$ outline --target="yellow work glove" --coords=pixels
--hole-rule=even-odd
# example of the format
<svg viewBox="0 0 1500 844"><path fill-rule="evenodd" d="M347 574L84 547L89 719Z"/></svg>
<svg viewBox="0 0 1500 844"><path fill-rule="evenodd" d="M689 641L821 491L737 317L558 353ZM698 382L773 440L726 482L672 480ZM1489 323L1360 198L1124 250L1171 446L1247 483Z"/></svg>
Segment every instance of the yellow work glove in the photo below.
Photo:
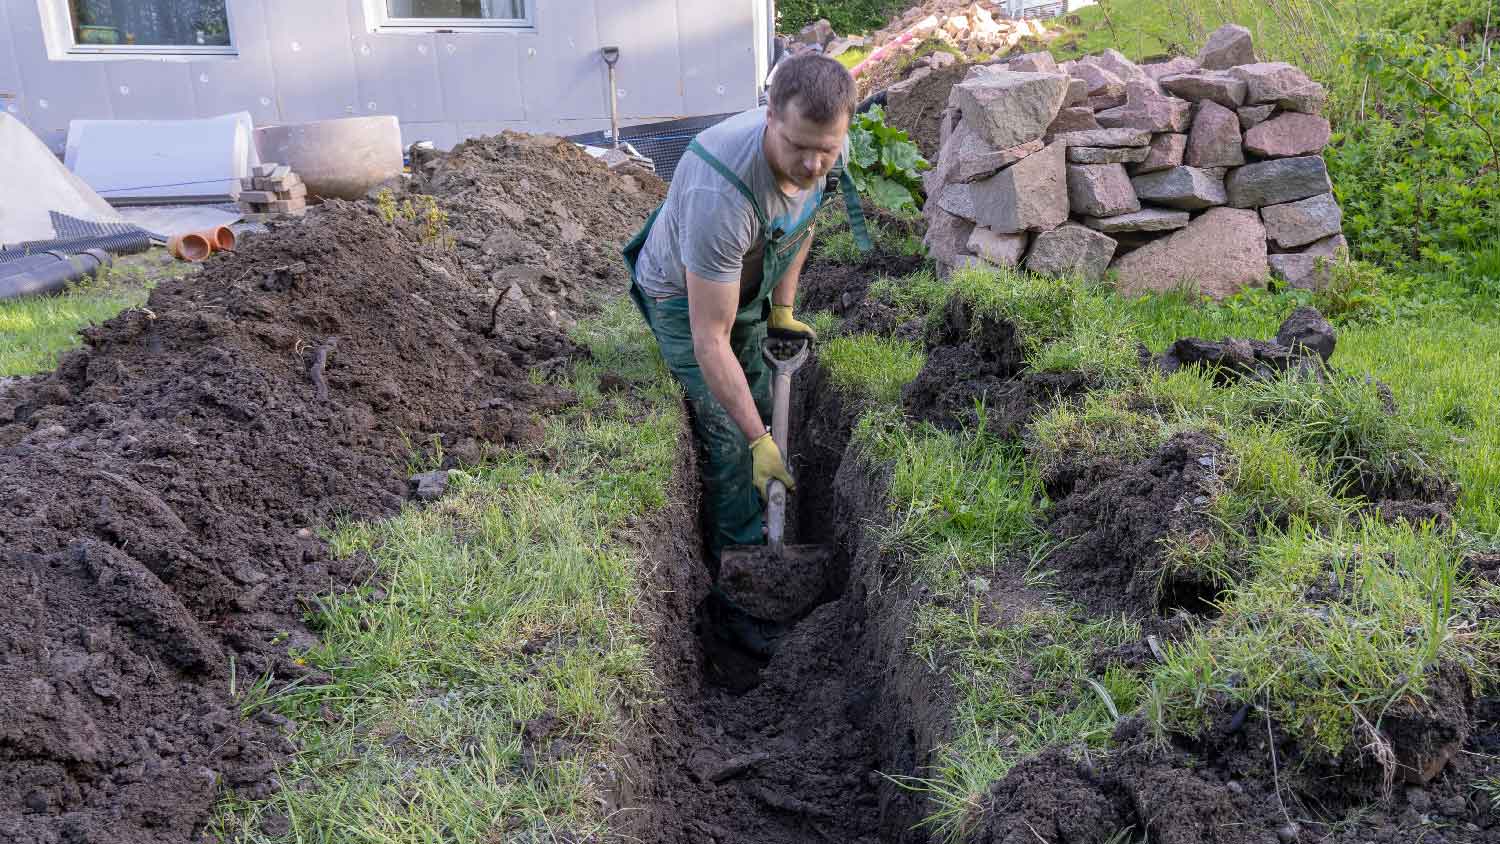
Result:
<svg viewBox="0 0 1500 844"><path fill-rule="evenodd" d="M814 342L818 336L812 326L793 318L793 307L789 305L778 305L772 304L769 322L769 333L773 336L786 339L805 339Z"/></svg>
<svg viewBox="0 0 1500 844"><path fill-rule="evenodd" d="M753 483L764 501L768 496L768 482L773 479L781 481L789 491L794 489L795 484L788 471L780 451L769 431L750 444L753 465L752 474Z"/></svg>

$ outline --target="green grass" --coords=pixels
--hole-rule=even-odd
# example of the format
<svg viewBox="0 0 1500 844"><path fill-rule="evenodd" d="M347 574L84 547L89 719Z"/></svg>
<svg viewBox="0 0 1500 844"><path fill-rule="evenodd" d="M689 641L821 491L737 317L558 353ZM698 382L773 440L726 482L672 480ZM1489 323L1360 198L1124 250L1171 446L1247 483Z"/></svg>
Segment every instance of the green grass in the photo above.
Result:
<svg viewBox="0 0 1500 844"><path fill-rule="evenodd" d="M868 401L888 406L899 404L903 387L915 378L926 359L915 343L863 334L848 336L838 336L823 344L818 351L818 361L826 370L834 387L857 401Z"/></svg>
<svg viewBox="0 0 1500 844"><path fill-rule="evenodd" d="M912 623L913 648L953 693L952 724L931 768L899 782L931 799L928 824L943 841L963 840L995 780L1028 755L1054 745L1080 756L1108 755L1116 716L1142 714L1156 737L1193 733L1239 701L1261 705L1309 750L1335 755L1352 746L1371 746L1382 718L1420 704L1435 666L1462 666L1478 681L1493 682L1500 659L1500 627L1477 615L1490 592L1458 575L1460 558L1474 543L1495 542L1500 403L1487 373L1500 370L1500 332L1439 302L1409 311L1405 299L1367 285L1359 265L1347 265L1350 282L1324 294L1252 292L1216 304L1177 295L1126 300L1076 281L1043 279L1006 271L961 272L941 283L925 273L877 282L870 291L907 317L934 320L955 294L984 316L1017 325L1029 367L1068 369L1067 360L1114 374L1081 399L1056 406L1035 420L1023 443L997 441L982 429L944 432L877 408L860 419L853 440L870 461L890 471L883 549L930 597ZM1069 460L1140 460L1177 432L1202 431L1224 444L1223 462L1199 506L1206 528L1167 541L1158 581L1186 578L1222 588L1220 617L1200 620L1159 666L1133 672L1089 660L1099 650L1141 637L1129 621L1090 617L1050 590L1049 543L1039 527L1048 507L1039 479ZM1287 313L1300 304L1317 304L1341 320L1336 376L1216 384L1211 374L1190 368L1167 376L1133 371L1137 341L1157 352L1179 337L1273 336ZM1359 482L1418 478L1446 474L1462 483L1455 531L1360 521ZM842 365L873 393L875 358L889 340L843 336ZM1390 386L1399 408L1392 414L1367 373Z"/></svg>
<svg viewBox="0 0 1500 844"><path fill-rule="evenodd" d="M538 454L510 453L454 474L449 494L429 507L410 506L385 522L338 525L327 535L336 554L367 556L378 572L368 588L323 598L312 618L322 643L299 658L331 675L328 683L245 697L246 710L263 706L292 719L296 752L277 773L285 787L264 801L227 798L212 824L214 833L233 841L466 842L561 839L603 834L600 797L609 784L601 777L646 700L655 695L637 599L644 554L632 533L641 518L664 506L684 422L673 383L660 366L631 306L623 301L578 332L593 354L569 378L580 403L546 422L546 442ZM601 393L597 381L603 371L621 375L638 386L629 393ZM527 725L545 725L539 738L527 738Z"/></svg>
<svg viewBox="0 0 1500 844"><path fill-rule="evenodd" d="M100 323L126 309L144 304L150 289L161 279L196 272L194 265L160 263L165 250L155 250L145 255L121 259L114 267L97 276L76 283L60 295L24 297L0 301L0 336L7 338L0 346L0 377L32 374L53 368L61 354L77 346L81 341L77 332L88 325Z"/></svg>
<svg viewBox="0 0 1500 844"><path fill-rule="evenodd" d="M1432 671L1441 663L1460 665L1478 679L1493 679L1500 650L1500 627L1474 623L1480 611L1474 591L1463 588L1458 572L1464 545L1457 537L1426 528L1365 522L1352 526L1343 521L1319 530L1298 521L1289 531L1264 536L1254 549L1257 574L1222 603L1223 615L1181 643L1169 645L1167 661L1155 671L1151 682L1162 703L1161 722L1165 728L1190 735L1207 726L1224 699L1267 706L1277 722L1311 746L1335 756L1356 742L1378 746L1384 741L1376 731L1385 716L1419 703Z"/></svg>

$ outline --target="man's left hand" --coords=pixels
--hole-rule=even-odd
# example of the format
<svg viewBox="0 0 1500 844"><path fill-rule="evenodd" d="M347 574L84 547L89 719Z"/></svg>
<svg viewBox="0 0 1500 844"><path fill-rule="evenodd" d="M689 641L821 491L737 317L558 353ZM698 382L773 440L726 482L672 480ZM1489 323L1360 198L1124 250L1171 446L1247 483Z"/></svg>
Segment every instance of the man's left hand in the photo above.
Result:
<svg viewBox="0 0 1500 844"><path fill-rule="evenodd" d="M782 339L804 339L811 342L817 340L817 334L813 327L794 318L792 305L776 305L772 304L768 326L770 335Z"/></svg>

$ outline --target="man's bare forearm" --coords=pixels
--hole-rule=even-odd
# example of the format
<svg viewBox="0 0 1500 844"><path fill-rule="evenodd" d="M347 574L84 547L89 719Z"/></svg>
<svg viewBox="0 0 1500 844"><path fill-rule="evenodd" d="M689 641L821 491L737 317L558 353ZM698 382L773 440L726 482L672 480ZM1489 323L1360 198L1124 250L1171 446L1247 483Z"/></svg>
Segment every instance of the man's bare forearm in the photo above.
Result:
<svg viewBox="0 0 1500 844"><path fill-rule="evenodd" d="M726 410L748 441L753 441L763 435L766 429L752 395L743 370L726 336L694 343L695 356L711 393Z"/></svg>
<svg viewBox="0 0 1500 844"><path fill-rule="evenodd" d="M776 305L794 305L800 279L800 274L808 256L814 233L810 231L799 251L785 271L783 277L772 292L772 302Z"/></svg>

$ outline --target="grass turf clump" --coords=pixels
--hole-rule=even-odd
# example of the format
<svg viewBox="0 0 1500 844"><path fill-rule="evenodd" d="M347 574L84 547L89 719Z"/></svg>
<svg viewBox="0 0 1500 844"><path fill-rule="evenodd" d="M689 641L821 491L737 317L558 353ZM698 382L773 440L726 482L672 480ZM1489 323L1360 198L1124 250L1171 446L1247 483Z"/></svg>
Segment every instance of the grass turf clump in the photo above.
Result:
<svg viewBox="0 0 1500 844"><path fill-rule="evenodd" d="M1070 277L1054 278L1001 267L973 267L956 270L949 279L951 295L963 301L977 317L973 326L977 331L984 319L1012 324L1019 338L1027 364L1034 370L1045 372L1077 371L1097 386L1119 386L1139 378L1140 368L1134 323L1108 290ZM943 317L941 309L929 310L929 326L936 326Z"/></svg>
<svg viewBox="0 0 1500 844"><path fill-rule="evenodd" d="M1000 564L1008 554L1041 538L1037 523L1041 503L1040 482L1015 446L999 442L982 428L953 435L927 425L909 426L891 411L867 413L857 424L853 440L874 462L892 467L888 494L892 513L884 545L909 561L911 578L941 592L956 590L969 572Z"/></svg>
<svg viewBox="0 0 1500 844"><path fill-rule="evenodd" d="M648 336L631 306L623 301L579 331L593 358L575 369L568 385L579 395L578 405L546 422L545 462L525 453L508 453L450 476L450 492L441 500L378 523L342 525L328 537L337 554L365 554L378 572L379 587L323 598L314 618L323 640L300 658L330 675L328 683L291 687L267 699L259 685L240 696L244 712L267 708L292 719L297 750L279 774L285 786L266 800L227 799L212 827L225 840L280 840L263 821L274 816L294 840L419 840L468 842L598 836L606 832L593 766L615 752L640 703L656 693L635 606L641 551L628 539L634 520L663 506L683 424L676 388L649 350ZM639 385L629 393L600 391L599 376L607 371Z"/></svg>
<svg viewBox="0 0 1500 844"><path fill-rule="evenodd" d="M822 345L818 352L818 359L826 371L833 386L851 399L867 400L884 405L897 405L900 401L902 388L916 377L924 362L924 356L915 343L865 334L849 336L838 336Z"/></svg>
<svg viewBox="0 0 1500 844"><path fill-rule="evenodd" d="M1500 629L1493 620L1481 621L1474 593L1459 576L1461 549L1452 536L1404 524L1388 525L1367 521L1319 532L1300 520L1287 531L1261 538L1254 550L1256 575L1221 603L1222 616L1180 643L1168 645L1167 660L1151 676L1158 724L1163 730L1191 734L1207 728L1222 701L1267 707L1275 720L1307 745L1336 757L1348 747L1378 743L1383 718L1408 706L1420 709L1430 674L1442 664L1458 665L1474 678L1493 678L1500 653Z"/></svg>

